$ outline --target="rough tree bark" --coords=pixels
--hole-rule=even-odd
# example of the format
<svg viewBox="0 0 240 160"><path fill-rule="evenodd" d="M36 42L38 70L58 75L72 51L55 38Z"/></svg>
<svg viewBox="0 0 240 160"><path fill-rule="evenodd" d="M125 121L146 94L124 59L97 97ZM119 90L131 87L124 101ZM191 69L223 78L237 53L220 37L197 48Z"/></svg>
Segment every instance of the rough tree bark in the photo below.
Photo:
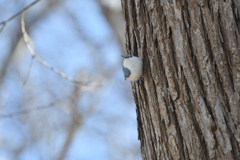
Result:
<svg viewBox="0 0 240 160"><path fill-rule="evenodd" d="M122 7L126 22L126 48L129 54L131 49L133 54L143 59L144 65L144 79L137 82L132 82L133 93L136 105L139 138L141 142L141 155L143 159L153 160L157 159L161 160L168 159L220 159L225 160L240 159L240 111L239 107L240 85L240 0L122 0Z"/></svg>

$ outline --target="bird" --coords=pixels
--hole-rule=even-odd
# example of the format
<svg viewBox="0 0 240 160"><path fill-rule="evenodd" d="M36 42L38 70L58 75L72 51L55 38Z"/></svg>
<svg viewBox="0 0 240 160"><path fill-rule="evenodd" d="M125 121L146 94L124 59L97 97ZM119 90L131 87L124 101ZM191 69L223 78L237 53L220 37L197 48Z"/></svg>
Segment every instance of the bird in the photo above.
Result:
<svg viewBox="0 0 240 160"><path fill-rule="evenodd" d="M143 73L143 64L142 60L138 57L130 55L120 55L124 58L123 63L123 71L125 79L125 80L128 79L132 81L136 81L139 80Z"/></svg>

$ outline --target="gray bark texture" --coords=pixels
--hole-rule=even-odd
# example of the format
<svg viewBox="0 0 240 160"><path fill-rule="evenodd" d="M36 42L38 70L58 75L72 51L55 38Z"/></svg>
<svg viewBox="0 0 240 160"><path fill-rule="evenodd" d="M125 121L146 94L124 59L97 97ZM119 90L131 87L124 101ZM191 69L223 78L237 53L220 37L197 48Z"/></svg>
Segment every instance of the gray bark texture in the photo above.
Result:
<svg viewBox="0 0 240 160"><path fill-rule="evenodd" d="M144 67L144 72L143 79L136 82L132 82L132 88L136 106L139 139L141 143L141 155L144 160L179 160L191 159L194 160L210 159L233 160L240 159L240 111L239 107L240 103L239 99L240 93L240 0L121 0L124 15L126 22L126 48L128 52L143 59Z"/></svg>

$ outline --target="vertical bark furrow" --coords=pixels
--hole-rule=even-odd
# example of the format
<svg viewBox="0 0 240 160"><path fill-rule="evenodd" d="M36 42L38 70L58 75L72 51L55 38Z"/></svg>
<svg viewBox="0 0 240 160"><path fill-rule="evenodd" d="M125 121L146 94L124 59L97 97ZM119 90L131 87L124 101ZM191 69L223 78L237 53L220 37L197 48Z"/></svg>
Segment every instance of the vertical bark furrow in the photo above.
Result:
<svg viewBox="0 0 240 160"><path fill-rule="evenodd" d="M143 101L144 101L144 105L141 107L144 107L142 112L141 113L141 118L143 123L143 127L145 131L144 133L144 137L143 137L141 137L141 141L144 138L146 143L144 149L145 149L149 159L156 159L156 157L154 147L151 142L153 138L151 133L152 133L151 125L153 124L147 122L151 121L151 114L149 110L149 104L148 99L144 93L146 93L145 89L142 86L140 90L140 95Z"/></svg>
<svg viewBox="0 0 240 160"><path fill-rule="evenodd" d="M219 17L218 12L214 14L215 20L216 21L213 21L207 17L209 12L207 8L202 8L203 17L204 23L206 26L207 31L208 33L212 51L213 51L214 55L214 59L217 65L218 71L223 82L225 92L226 92L229 98L230 98L233 93L233 85L228 82L231 82L230 74L228 70L227 64L227 59L225 55L224 51L221 45L221 39L218 31L220 31L219 21L218 19Z"/></svg>
<svg viewBox="0 0 240 160"><path fill-rule="evenodd" d="M164 16L160 15L159 11L162 13L162 10L158 10L156 9L158 8L162 9L162 8L159 3L153 0L147 2L150 4L156 3L156 7L152 9L152 5L146 5L150 7L147 8L149 15L150 18L151 16L149 23L151 27L152 25L153 30L153 34L150 40L156 41L155 40L157 39L161 47L160 46L160 51L162 55L165 72L167 72L167 74L166 74L169 86L169 90L174 101L175 100L178 98L178 86L176 82L177 77L176 73L176 69L174 64L175 62L171 53L172 52L166 53L164 50L163 43L160 41L163 40L163 42L166 38L166 34L165 34L161 31L165 30L167 30L162 27L161 26L161 22L164 22L165 18ZM159 78L157 78L157 81L159 81ZM169 46L169 45L170 44L166 45ZM170 48L167 49L170 50ZM155 59L155 57L152 58Z"/></svg>
<svg viewBox="0 0 240 160"><path fill-rule="evenodd" d="M236 40L238 33L238 32L234 16L234 14L232 11L232 4L234 4L230 1L226 2L224 4L220 6L219 13L219 20L220 32L222 33L223 37L223 42L224 40L223 47L224 51L226 59L227 59L227 65L230 75L232 89L235 90L234 83L235 85L234 81L236 81L236 77L231 73L233 73L232 69L233 69L232 63L233 65L235 64L231 62L233 61L232 57L233 58L232 54L236 53L237 48L239 47Z"/></svg>
<svg viewBox="0 0 240 160"><path fill-rule="evenodd" d="M184 143L186 143L187 148L190 159L202 159L201 154L198 153L199 150L201 150L201 145L199 141L200 137L197 136L195 128L197 127L192 123L193 121L192 117L191 119L191 114L193 114L189 112L186 104L188 104L189 99L187 94L185 95L183 94L187 91L186 90L185 88L185 92L183 92L186 81L183 81L184 77L182 76L179 76L179 82L178 82L180 87L179 90L180 90L180 94L179 99L176 100L174 104L176 109L177 117L181 132L183 137ZM180 75L182 74L182 71L180 71L179 74ZM173 45L175 44L172 41ZM170 38L171 39L172 39L171 35Z"/></svg>
<svg viewBox="0 0 240 160"><path fill-rule="evenodd" d="M206 44L206 40L204 38L201 15L200 9L198 6L194 6L197 8L192 9L191 17L192 27L193 37L192 35L192 40L194 43L194 53L196 54L197 60L197 65L195 66L200 66L196 69L199 71L200 76L202 80L200 81L202 82L201 86L203 86L204 95L206 95L206 103L212 116L217 128L213 127L213 131L217 140L216 146L218 146L221 148L218 148L220 153L224 152L224 156L222 156L222 158L226 158L231 157L231 153L232 149L230 139L228 132L224 115L226 115L223 105L224 103L222 97L223 97L219 91L218 87L216 84L216 78L213 71L211 62L209 54L206 49L208 47L204 44ZM198 19L195 18L200 18ZM223 141L224 138L224 143Z"/></svg>
<svg viewBox="0 0 240 160"><path fill-rule="evenodd" d="M182 132L182 134L185 140L185 142L188 148L188 152L190 159L194 159L195 160L200 159L198 160L204 159L208 159L206 158L208 154L205 154L208 152L202 152L204 151L203 146L204 146L204 142L201 142L201 137L203 136L198 123L195 116L194 116L193 108L193 107L190 102L190 100L187 94L185 95L183 94L186 94L182 92L180 98L180 99L175 102L176 110L176 112L178 116L180 128ZM185 84L183 83L181 89L187 91ZM188 101L187 99L183 97L187 97Z"/></svg>
<svg viewBox="0 0 240 160"><path fill-rule="evenodd" d="M171 152L174 159L185 159L184 155L183 146L183 142L181 141L176 141L176 139L182 139L181 136L181 132L177 128L178 123L176 118L176 115L174 111L174 106L170 107L166 108L166 106L166 105L162 105L160 106L161 108L165 106L162 111L162 113L167 112L167 114L162 114L161 115L166 118L164 118L167 129L168 135L170 135L169 139L170 149ZM159 71L158 63L160 63L156 61L158 58L158 61L163 61L157 57L156 48L155 50L152 48L154 48L153 43L148 43L149 42L154 41L152 34L146 34L150 37L145 37L150 41L147 41L147 47L154 50L150 50L149 57L153 57L150 60L150 68L154 68L155 69L151 71L153 80L154 78L155 86L159 84L158 76L154 76L160 73L155 73L155 71ZM162 98L163 97L168 95L168 89L165 87L170 87L170 93L171 91L172 90L176 88L168 85L173 83L174 82L174 78L176 79L176 77L171 77L170 71L169 71L171 66L171 70L175 69L171 65L170 67L171 61L173 62L173 58L170 62L168 55L165 54L166 59L168 59L168 62L165 62L165 71L170 73L164 74L163 77L169 76L167 77L168 81L164 86L158 94L162 94ZM152 23L152 21L150 21L147 25L147 29L146 31L149 33L154 33L154 31L152 31L148 32L148 28L149 29L153 28L153 30L159 29L159 27L148 27L148 25L157 25L160 23ZM154 19L156 20L155 16L158 15L155 11L150 8L150 9L147 10L150 12L149 17L153 17L150 19ZM170 103L169 98L164 98L162 99L168 100L167 105L171 106L171 101ZM176 153L176 148L178 148L179 152L178 154L173 154ZM176 97L172 96L175 101ZM160 101L162 101L161 98ZM163 104L163 102L160 103ZM169 70L168 68L169 65Z"/></svg>
<svg viewBox="0 0 240 160"><path fill-rule="evenodd" d="M228 51L231 52L235 52L231 55L238 55L237 57L233 56L229 56L232 57L233 75L229 72L228 67L228 63L222 47L219 38L217 31L220 29L219 24L220 23L218 19L220 15L218 15L220 11L222 10L218 11L218 5L216 5L217 7L216 11L217 10L214 14L214 21L211 21L208 17L208 13L209 13L208 9L204 8L202 8L202 9L204 24L206 24L206 28L209 36L211 47L212 52L214 53L213 56L217 66L217 74L219 74L219 78L221 79L215 79L217 80L217 84L221 84L222 83L221 90L222 90L226 93L227 97L226 101L228 101L230 106L231 116L235 125L235 130L236 128L235 134L234 134L240 145L240 139L239 117L240 113L239 104L239 92L240 91L236 90L240 84L240 71L237 71L237 68L239 68L240 64L238 64L239 59L239 51L235 50L236 51ZM235 91L234 90L231 84L231 78L232 76L234 80L233 80ZM230 36L231 34L227 32L224 36ZM237 43L239 43L237 40L236 38ZM221 97L224 98L224 96Z"/></svg>
<svg viewBox="0 0 240 160"><path fill-rule="evenodd" d="M162 134L162 136L161 137L160 130L156 130L151 133L155 133L156 134L152 134L152 137L151 142L156 144L151 146L155 146L153 151L156 155L158 158L156 159L164 159L164 157L169 157L169 155L161 154L161 152L166 151L169 149L164 149L166 147L162 146L159 145L161 141L169 139L166 137L160 138L164 135L168 135L166 133ZM159 128L160 124L159 114L159 110L157 111L155 110L159 108L153 108L153 106L156 106L156 100L151 100L155 93L153 93L152 92L151 97L148 98L149 102L148 106L150 111L149 110L152 121L151 125L155 127L152 128ZM142 5L138 3L141 1L135 1L135 5L138 7L140 7L135 10L137 10L137 23L139 23L143 21L146 22L148 18L143 15L138 14L139 13L139 8L144 6L140 6ZM141 26L141 28L138 28L139 32L142 33L145 31L146 26ZM140 39L136 41L141 43L144 41L145 37L139 36ZM145 68L147 66L149 69L149 62L146 62L146 59L144 59L145 64ZM143 52L146 52L146 49L141 46L140 50ZM146 76L145 75L144 81L151 77L150 75ZM146 92L150 92L155 90L150 90ZM146 86L145 88L148 89L149 87ZM150 87L150 88L154 88L155 87ZM162 150L159 148L163 148ZM144 34L141 35L145 35L145 32ZM150 85L151 86L154 84ZM150 145L152 144L147 144ZM149 30L149 27L148 28Z"/></svg>
<svg viewBox="0 0 240 160"><path fill-rule="evenodd" d="M195 102L196 108L195 106L196 115L198 122L199 123L205 139L209 152L210 159L211 158L215 157L215 141L214 136L210 128L213 128L214 124L205 101L202 93L202 89L200 85L199 78L196 72L196 68L194 63L193 65L192 59L190 56L190 51L187 39L187 36L183 27L181 13L179 16L179 12L180 14L182 9L177 7L178 5L174 3L174 7L175 17L174 25L175 26L171 27L175 29L173 31L175 48L179 49L176 52L180 61L181 65L183 68L184 74L186 78Z"/></svg>
<svg viewBox="0 0 240 160"><path fill-rule="evenodd" d="M137 97L135 97L135 101L142 101L142 103L137 110L139 110L138 120L142 121L141 122L141 127L143 130L142 136L139 136L139 138L143 144L141 147L142 153L142 157L146 157L146 159L156 159L156 155L154 147L151 142L152 142L155 137L152 137L151 134L153 131L151 128L152 124L146 123L151 120L151 117L149 109L149 102L147 97L144 97L147 95L145 89L144 89L141 84L140 87L136 87L137 86L139 86L139 84L134 84L136 88L139 92ZM140 29L140 34L142 29L142 28L139 29L135 26L137 26L136 20L137 22L137 16L138 12L134 2L130 1L128 1L129 9L129 19L130 23L129 23L132 27L129 31L130 42L132 47L131 46L131 50L140 51L144 51L138 47L142 44L144 43L139 44L140 40L137 39L140 37L136 36L136 35ZM146 65L146 61L144 61L145 63L145 67ZM136 54L136 52L133 53Z"/></svg>
<svg viewBox="0 0 240 160"><path fill-rule="evenodd" d="M189 95L186 93L183 94L187 94L184 96L190 96L189 98L188 107L186 108L189 112L190 113L189 116L193 124L194 128L193 128L197 136L197 138L200 142L201 145L199 146L200 150L197 150L199 155L200 155L199 159L201 160L202 159L207 159L207 160L211 159L210 156L209 151L207 145L207 143L204 138L204 134L202 129L201 128L200 124L199 124L195 113L196 111L194 107L194 103L195 103L190 93L190 95ZM186 89L188 92L188 93L191 92L189 87L187 83L185 84Z"/></svg>
<svg viewBox="0 0 240 160"><path fill-rule="evenodd" d="M174 159L179 159L180 157L180 153L175 152L175 150L179 150L179 148L178 143L174 140L178 139L176 137L176 129L173 123L170 119L168 115L170 115L169 113L158 115L159 109L157 106L159 106L159 103L156 98L152 98L158 92L155 92L156 87L155 86L159 83L158 79L161 78L155 75L159 75L159 70L161 74L162 73L163 73L160 68L157 61L156 61L158 58L157 51L156 47L154 50L154 43L150 43L153 42L153 37L149 34L148 33L146 39L148 39L147 43L147 48L151 49L148 52L148 57L152 57L149 60L149 68L155 68L155 70L151 70L149 73L151 74L147 76L150 77L155 80L145 84L145 87L148 93L150 93L151 97L149 97L149 100L154 100L150 103L149 107L151 111L151 114L153 118L152 121L156 129L159 128L156 126L160 126L160 123L158 117L162 117L165 121L161 122L165 124L161 125L166 127L166 133L163 135L167 135L170 137L165 137L167 141L168 145L168 148L171 153L171 157ZM151 31L148 31L152 29L151 24L151 22L147 22L149 23L146 23L146 32L151 33ZM165 102L164 101L164 105L162 106L166 112L168 111ZM157 130L155 132L158 136L161 130ZM164 94L164 91L162 91L161 94ZM165 87L163 88L166 88L166 84ZM156 106L155 107L155 108L152 107Z"/></svg>
<svg viewBox="0 0 240 160"><path fill-rule="evenodd" d="M240 27L239 29L240 25L239 27L240 21L239 22L240 16L240 0L233 0L232 4L231 8L232 6L232 11L235 23L236 23L236 27L238 28L235 28L239 31L237 32L240 33Z"/></svg>
<svg viewBox="0 0 240 160"><path fill-rule="evenodd" d="M205 143L200 143L201 135L200 136L201 131L198 129L197 131L196 128L199 128L196 118L195 119L191 116L195 113L193 112L189 112L187 106L189 106L189 98L186 99L188 99L187 101L184 97L188 97L187 93L185 96L184 96L184 92L180 92L180 98L175 103L176 110L178 121L183 137L188 149L188 152L190 159L207 159L207 154L203 152L198 152L203 150L203 146L206 146L204 145L200 145ZM184 84L187 82L185 81L179 81L180 91L184 91L186 92L187 90L183 88ZM188 23L189 29L185 23L185 30L190 29L191 24L189 24ZM170 41L172 41L173 46L170 48L174 48L174 43L170 35ZM183 76L179 76L179 80L183 79ZM188 22L189 20L189 18L187 16L188 20L185 20L184 23ZM185 5L186 8L188 8L187 2ZM190 14L186 11L185 11L187 15ZM178 73L181 75L182 73L181 74L182 70ZM186 32L189 34L191 34L191 32ZM192 52L192 51L190 48L190 52ZM195 123L193 123L191 122L195 121ZM194 124L197 124L197 125L194 126ZM190 35L187 36L190 37ZM190 47L191 48L191 44Z"/></svg>
<svg viewBox="0 0 240 160"><path fill-rule="evenodd" d="M128 4L130 7L128 8L129 20L129 32L128 32L130 36L129 35L130 39L130 44L132 44L128 46L131 46L130 50L134 52L134 54L133 52L134 56L137 56L137 48L136 50L137 46L136 41L134 33L137 29L136 16L135 3L131 0L129 0L128 3Z"/></svg>
<svg viewBox="0 0 240 160"><path fill-rule="evenodd" d="M156 92L152 89L154 88L153 85L154 85L152 81L151 83L147 83L145 84L146 92L151 93L150 96L152 96L147 98L150 100L149 104L148 108L149 106L150 114L152 119L151 120L151 124L152 124L154 128L154 132L153 130L152 135L153 133L155 134L151 136L154 136L154 143L153 141L155 147L160 146L156 143L162 140L160 138L159 140L161 133L160 128L159 127L161 122L160 121L159 109L157 108L158 104L157 105L156 96L155 98L156 94L153 92ZM155 152L159 152L159 150L158 148L154 148L155 150ZM165 137L163 137L167 139L169 138ZM162 133L164 136L165 134Z"/></svg>

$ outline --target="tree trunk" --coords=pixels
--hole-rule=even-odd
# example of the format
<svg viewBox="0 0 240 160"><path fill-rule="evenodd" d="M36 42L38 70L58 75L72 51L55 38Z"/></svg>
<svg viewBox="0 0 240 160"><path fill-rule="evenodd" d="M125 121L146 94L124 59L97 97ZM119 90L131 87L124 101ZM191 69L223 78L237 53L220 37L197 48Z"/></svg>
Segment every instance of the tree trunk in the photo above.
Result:
<svg viewBox="0 0 240 160"><path fill-rule="evenodd" d="M153 160L157 159L161 160L168 159L191 159L195 160L210 159L220 159L225 160L240 159L240 111L239 107L240 103L240 31L240 0L122 0L122 7L126 22L126 48L129 55L131 50L134 56L138 56L143 59L144 67L144 79L136 82L132 82L133 93L136 105L139 138L141 142L141 154L143 159Z"/></svg>

